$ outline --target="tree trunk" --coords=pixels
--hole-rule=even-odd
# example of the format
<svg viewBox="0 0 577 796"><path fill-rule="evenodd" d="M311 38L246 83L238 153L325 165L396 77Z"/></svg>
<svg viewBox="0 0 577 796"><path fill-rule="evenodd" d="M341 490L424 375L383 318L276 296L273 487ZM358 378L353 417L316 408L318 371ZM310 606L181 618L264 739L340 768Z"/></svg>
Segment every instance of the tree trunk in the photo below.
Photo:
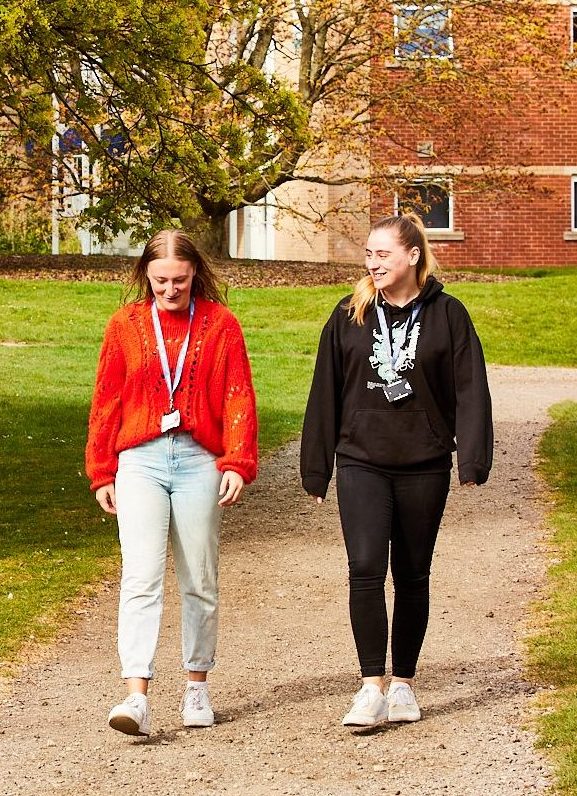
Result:
<svg viewBox="0 0 577 796"><path fill-rule="evenodd" d="M179 217L184 229L188 232L199 249L208 255L221 259L229 257L228 246L227 226L226 222L227 218L227 214L222 215L204 216L194 216L183 212Z"/></svg>

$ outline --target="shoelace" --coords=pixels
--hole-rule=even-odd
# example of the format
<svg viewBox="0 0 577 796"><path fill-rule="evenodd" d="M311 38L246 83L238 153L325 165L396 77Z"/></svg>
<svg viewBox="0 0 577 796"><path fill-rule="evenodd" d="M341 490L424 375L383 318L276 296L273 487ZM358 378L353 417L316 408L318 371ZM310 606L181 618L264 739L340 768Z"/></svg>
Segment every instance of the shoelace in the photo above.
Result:
<svg viewBox="0 0 577 796"><path fill-rule="evenodd" d="M198 710L201 710L208 706L208 696L205 689L194 688L187 688L182 698L180 709L184 709L184 707L191 708Z"/></svg>
<svg viewBox="0 0 577 796"><path fill-rule="evenodd" d="M353 702L355 706L366 706L370 703L371 699L371 695L372 689L364 687L354 696Z"/></svg>
<svg viewBox="0 0 577 796"><path fill-rule="evenodd" d="M389 692L389 699L394 702L398 704L405 705L411 705L414 701L413 693L410 687L400 686L395 688Z"/></svg>

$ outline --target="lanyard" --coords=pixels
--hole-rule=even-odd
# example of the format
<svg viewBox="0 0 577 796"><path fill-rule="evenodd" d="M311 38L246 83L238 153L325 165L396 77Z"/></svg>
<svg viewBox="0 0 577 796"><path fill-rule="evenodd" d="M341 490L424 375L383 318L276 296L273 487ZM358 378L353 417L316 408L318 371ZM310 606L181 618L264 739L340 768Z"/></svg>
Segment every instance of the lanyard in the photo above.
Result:
<svg viewBox="0 0 577 796"><path fill-rule="evenodd" d="M394 370L398 360L401 351L406 344L422 306L422 303L415 303L413 307L411 315L406 324L404 338L402 342L394 343L392 325L389 327L383 307L377 304L377 314L383 338L388 340L389 344L389 352L392 369Z"/></svg>
<svg viewBox="0 0 577 796"><path fill-rule="evenodd" d="M173 396L180 382L183 370L186 355L189 343L191 326L194 313L194 299L191 299L188 331L179 352L174 377L174 381L172 381L164 339L160 322L156 300L152 305L152 316L159 355L165 382L169 393L170 410L173 411Z"/></svg>

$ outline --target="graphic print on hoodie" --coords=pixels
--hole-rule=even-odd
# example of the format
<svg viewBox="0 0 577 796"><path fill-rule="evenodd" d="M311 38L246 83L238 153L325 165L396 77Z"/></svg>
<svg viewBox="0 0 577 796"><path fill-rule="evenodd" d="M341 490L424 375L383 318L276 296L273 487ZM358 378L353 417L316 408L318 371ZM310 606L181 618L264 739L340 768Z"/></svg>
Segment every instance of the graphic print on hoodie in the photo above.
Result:
<svg viewBox="0 0 577 796"><path fill-rule="evenodd" d="M392 320L391 316L386 320L388 328L381 328L381 334L377 329L373 329L373 336L375 340L372 347L374 353L368 358L372 368L376 369L379 377L387 384L395 382L401 375L414 368L418 340L420 333L420 321L415 320L421 307L418 304L404 320ZM370 381L366 383L369 390L383 385ZM386 314L385 308L382 314Z"/></svg>

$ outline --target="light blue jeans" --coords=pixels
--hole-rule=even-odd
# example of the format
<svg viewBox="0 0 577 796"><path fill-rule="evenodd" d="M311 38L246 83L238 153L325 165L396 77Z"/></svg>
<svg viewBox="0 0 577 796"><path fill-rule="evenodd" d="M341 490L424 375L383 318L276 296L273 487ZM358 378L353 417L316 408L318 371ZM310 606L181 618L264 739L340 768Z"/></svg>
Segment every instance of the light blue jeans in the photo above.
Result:
<svg viewBox="0 0 577 796"><path fill-rule="evenodd" d="M149 442L121 452L115 484L122 567L118 627L118 649L124 678L152 678L162 612L168 540L170 535L176 573L181 594L183 667L190 671L207 671L213 668L217 636L218 612L218 558L220 525L222 510L218 505L218 492L222 476L215 466L215 456L196 443L188 433L169 432Z"/></svg>

